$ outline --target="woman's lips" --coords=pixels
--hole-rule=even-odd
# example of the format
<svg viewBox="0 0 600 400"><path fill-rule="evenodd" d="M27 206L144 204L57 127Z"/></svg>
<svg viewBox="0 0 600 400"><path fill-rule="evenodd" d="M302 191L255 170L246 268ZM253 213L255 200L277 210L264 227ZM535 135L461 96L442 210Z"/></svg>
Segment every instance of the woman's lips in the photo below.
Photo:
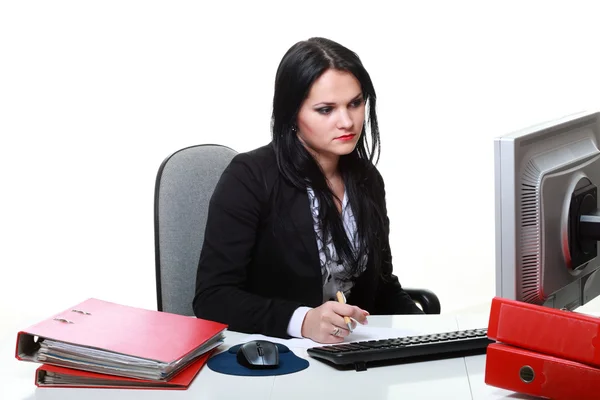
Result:
<svg viewBox="0 0 600 400"><path fill-rule="evenodd" d="M336 138L334 139L336 140L350 140L356 136L355 134L350 134L346 135L340 136Z"/></svg>

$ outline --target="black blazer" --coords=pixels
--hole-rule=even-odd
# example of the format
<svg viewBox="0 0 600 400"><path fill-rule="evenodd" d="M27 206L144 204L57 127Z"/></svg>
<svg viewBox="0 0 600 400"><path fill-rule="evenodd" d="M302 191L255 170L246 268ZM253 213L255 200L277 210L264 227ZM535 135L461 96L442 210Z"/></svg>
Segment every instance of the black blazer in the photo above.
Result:
<svg viewBox="0 0 600 400"><path fill-rule="evenodd" d="M193 306L196 317L226 323L231 330L287 338L287 327L294 310L301 306L318 307L323 301L321 268L308 195L289 184L279 173L273 148L271 144L246 153L238 153L224 171L210 200L204 242L199 261ZM392 271L391 255L388 242L389 221L384 236L382 276L376 276L369 261L365 271L356 281L347 300L349 304L357 305L373 314L411 314L422 312L404 291ZM382 177L375 169L370 189L380 192L381 206L385 211L385 192Z"/></svg>

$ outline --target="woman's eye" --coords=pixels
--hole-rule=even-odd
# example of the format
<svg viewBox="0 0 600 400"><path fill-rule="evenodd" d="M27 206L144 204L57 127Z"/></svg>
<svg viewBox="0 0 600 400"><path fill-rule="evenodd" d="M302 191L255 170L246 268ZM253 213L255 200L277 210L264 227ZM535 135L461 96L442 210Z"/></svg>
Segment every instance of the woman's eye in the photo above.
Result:
<svg viewBox="0 0 600 400"><path fill-rule="evenodd" d="M355 108L359 107L362 103L362 99L358 99L354 101L351 104L351 106Z"/></svg>
<svg viewBox="0 0 600 400"><path fill-rule="evenodd" d="M332 108L330 107L325 107L317 109L317 112L324 115L329 114L332 110Z"/></svg>

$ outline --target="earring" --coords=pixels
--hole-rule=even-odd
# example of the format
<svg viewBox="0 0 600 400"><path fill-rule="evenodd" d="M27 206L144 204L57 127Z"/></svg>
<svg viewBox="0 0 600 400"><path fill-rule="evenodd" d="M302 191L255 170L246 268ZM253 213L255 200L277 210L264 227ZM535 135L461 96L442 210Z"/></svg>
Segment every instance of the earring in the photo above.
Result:
<svg viewBox="0 0 600 400"><path fill-rule="evenodd" d="M291 128L292 132L296 132L297 130L297 129L296 125L292 125Z"/></svg>

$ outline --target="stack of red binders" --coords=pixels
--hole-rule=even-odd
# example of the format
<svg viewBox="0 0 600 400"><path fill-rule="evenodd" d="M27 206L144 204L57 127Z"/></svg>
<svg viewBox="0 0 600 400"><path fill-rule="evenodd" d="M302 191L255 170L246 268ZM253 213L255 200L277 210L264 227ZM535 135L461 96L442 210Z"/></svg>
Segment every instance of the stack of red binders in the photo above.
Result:
<svg viewBox="0 0 600 400"><path fill-rule="evenodd" d="M224 332L228 325L181 315L138 308L91 298L50 317L18 333L15 354L18 360L41 364L35 373L35 384L40 387L116 388L186 390L210 356L224 340Z"/></svg>
<svg viewBox="0 0 600 400"><path fill-rule="evenodd" d="M496 297L492 302L488 330L488 337L497 342L489 345L487 350L485 376L485 384L529 395L552 399L575 399L579 400L600 399L600 319L595 317L575 312L557 309Z"/></svg>

